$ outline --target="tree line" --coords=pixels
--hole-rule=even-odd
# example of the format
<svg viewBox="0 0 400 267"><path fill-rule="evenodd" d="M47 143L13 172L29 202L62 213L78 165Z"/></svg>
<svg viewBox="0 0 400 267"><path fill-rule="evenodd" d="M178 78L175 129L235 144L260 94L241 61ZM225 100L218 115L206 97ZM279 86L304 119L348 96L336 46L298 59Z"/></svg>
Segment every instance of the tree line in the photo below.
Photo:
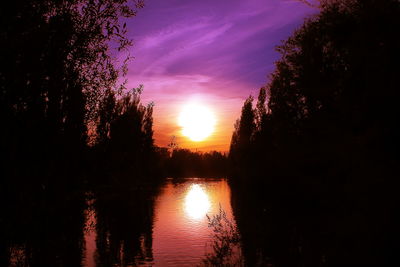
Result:
<svg viewBox="0 0 400 267"><path fill-rule="evenodd" d="M164 170L164 176L177 178L190 177L220 178L226 178L228 173L228 163L226 154L216 151L204 152L192 151L188 149L178 148L169 149L165 148L158 148L161 153L160 161L162 170Z"/></svg>
<svg viewBox="0 0 400 267"><path fill-rule="evenodd" d="M284 42L276 48L281 55L269 79L269 83L260 89L256 102L251 95L244 103L240 117L236 122L229 153L231 183L240 209L236 209L244 219L238 224L247 225L250 218L257 218L259 227L249 226L242 229L245 237L248 228L248 244L245 248L253 260L257 258L255 245L261 247L264 255L273 258L273 263L278 265L301 264L308 266L315 264L341 264L345 263L388 264L394 257L394 243L387 231L395 229L393 222L397 194L392 189L398 187L399 159L399 130L397 119L400 114L396 104L399 98L398 73L399 50L400 4L397 0L337 0L319 2L320 13L311 17ZM245 200L247 207L254 207L251 211L240 205ZM252 232L250 227L263 230L258 233ZM301 253L295 247L304 247ZM312 223L316 228L310 229Z"/></svg>

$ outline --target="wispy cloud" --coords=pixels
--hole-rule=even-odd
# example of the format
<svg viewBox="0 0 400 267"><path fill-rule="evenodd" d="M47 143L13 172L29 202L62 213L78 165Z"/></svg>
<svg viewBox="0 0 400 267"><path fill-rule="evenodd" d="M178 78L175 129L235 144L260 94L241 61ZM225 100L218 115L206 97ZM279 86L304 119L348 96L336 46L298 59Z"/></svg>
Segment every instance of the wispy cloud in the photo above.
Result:
<svg viewBox="0 0 400 267"><path fill-rule="evenodd" d="M148 0L147 5L129 25L130 33L136 43L131 52L136 58L130 65L129 82L133 85L145 84L144 99L155 101L155 136L158 144L165 145L166 139L165 135L170 135L177 131L174 115L181 104L193 97L202 97L217 107L221 119L220 126L213 139L219 142L215 146L228 148L231 133L235 118L239 114L243 99L267 82L267 76L273 69L273 62L279 57L273 48L291 34L302 22L304 17L316 11L298 1L286 0L208 0L198 1L176 0ZM204 146L211 146L208 141Z"/></svg>

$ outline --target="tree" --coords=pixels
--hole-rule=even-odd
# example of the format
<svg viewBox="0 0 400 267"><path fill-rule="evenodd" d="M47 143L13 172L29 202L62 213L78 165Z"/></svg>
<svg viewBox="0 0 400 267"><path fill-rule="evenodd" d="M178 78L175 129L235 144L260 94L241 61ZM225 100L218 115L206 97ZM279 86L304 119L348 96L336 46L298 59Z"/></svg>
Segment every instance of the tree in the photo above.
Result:
<svg viewBox="0 0 400 267"><path fill-rule="evenodd" d="M358 264L388 265L395 258L393 240L388 236L396 227L393 223L398 199L392 188L398 188L399 160L398 154L400 133L395 122L400 114L396 104L399 98L398 81L400 50L399 32L400 26L400 2L396 0L326 0L319 3L320 13L310 18L289 38L277 48L281 55L266 87L268 94L268 110L265 122L251 139L246 152L239 152L242 122L246 109L242 109L242 116L236 125L231 144L230 157L235 160L232 165L233 179L240 176L243 186L236 187L237 204L247 201L247 207L254 207L253 214L245 211L245 221L259 220L261 225L271 225L264 233L241 230L242 235L262 236L260 243L272 243L277 247L273 249L263 244L263 255L272 255L274 265L314 265L319 263L322 255L328 259L327 265ZM293 239L309 246L297 255L291 254L296 246ZM332 241L325 238L326 231L341 234ZM306 228L317 221L318 230ZM264 100L264 92L260 90L259 103ZM319 250L321 244L328 244L324 252ZM295 233L284 235L290 231L295 227ZM256 114L263 110L257 107ZM374 255L367 251L378 251Z"/></svg>
<svg viewBox="0 0 400 267"><path fill-rule="evenodd" d="M250 166L249 155L251 152L251 144L253 136L255 132L256 127L255 118L256 116L252 105L253 97L249 96L245 101L241 111L241 115L240 119L236 121L235 125L235 129L232 137L229 154L230 164L233 169L237 169L232 172L238 172L237 166L242 166L243 172L247 172Z"/></svg>
<svg viewBox="0 0 400 267"><path fill-rule="evenodd" d="M264 87L262 87L259 92L258 98L256 106L256 127L257 131L260 131L265 128L265 124L267 119L268 113L266 104L267 98L267 89Z"/></svg>
<svg viewBox="0 0 400 267"><path fill-rule="evenodd" d="M20 0L10 3L1 3L0 11L2 32L0 36L2 47L0 54L0 118L3 124L0 136L0 146L10 173L23 173L14 163L24 164L28 174L60 171L56 165L75 162L79 164L79 158L75 155L81 155L87 141L89 122L97 120L99 104L102 95L117 87L117 78L126 72L126 65L118 66L115 60L115 52L127 47L131 42L126 36L126 24L122 24L122 19L134 16L137 8L143 7L143 1L133 1L131 6L126 0L112 1L82 1L78 0L68 1L47 0L43 1L24 1Z"/></svg>

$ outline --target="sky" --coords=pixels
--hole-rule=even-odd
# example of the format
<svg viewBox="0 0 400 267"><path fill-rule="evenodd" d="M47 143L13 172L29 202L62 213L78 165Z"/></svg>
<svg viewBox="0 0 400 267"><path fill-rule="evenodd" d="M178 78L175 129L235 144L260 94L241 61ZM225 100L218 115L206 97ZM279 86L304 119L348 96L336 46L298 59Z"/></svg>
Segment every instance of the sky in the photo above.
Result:
<svg viewBox="0 0 400 267"><path fill-rule="evenodd" d="M166 147L174 135L178 147L201 151L215 150L224 152L228 151L234 124L240 113L244 100L251 94L256 97L259 88L267 84L269 75L274 69L274 62L280 58L274 47L292 34L303 22L305 18L313 14L316 10L296 0L145 0L145 6L128 24L128 35L135 41L129 52L134 58L129 64L129 71L127 76L128 86L133 87L143 84L142 103L154 102L154 133L155 145ZM216 121L214 133L203 141L195 142L182 135L182 129L178 122L179 113L187 103L196 103L207 107L215 115Z"/></svg>

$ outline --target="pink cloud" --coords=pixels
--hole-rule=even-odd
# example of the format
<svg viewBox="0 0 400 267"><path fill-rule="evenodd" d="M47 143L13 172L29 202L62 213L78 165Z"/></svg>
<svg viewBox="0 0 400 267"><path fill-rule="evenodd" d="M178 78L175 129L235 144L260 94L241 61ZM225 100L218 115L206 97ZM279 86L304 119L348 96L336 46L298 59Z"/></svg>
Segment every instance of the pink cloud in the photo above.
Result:
<svg viewBox="0 0 400 267"><path fill-rule="evenodd" d="M273 48L291 34L302 22L304 18L316 11L298 1L286 0L249 0L245 1L233 0L220 1L210 0L198 1L176 0L167 1L161 0L147 1L147 5L129 25L130 33L135 42L131 52L135 59L131 62L128 78L130 86L144 85L143 101L155 101L154 123L156 143L160 145L166 145L172 135L180 134L176 122L176 117L180 107L192 98L201 98L215 109L218 114L219 125L211 143L197 144L205 149L213 147L223 150L228 149L234 122L239 115L243 100L250 94L255 94L267 81L267 76L273 69L273 63L279 56ZM183 146L193 146L182 139Z"/></svg>

